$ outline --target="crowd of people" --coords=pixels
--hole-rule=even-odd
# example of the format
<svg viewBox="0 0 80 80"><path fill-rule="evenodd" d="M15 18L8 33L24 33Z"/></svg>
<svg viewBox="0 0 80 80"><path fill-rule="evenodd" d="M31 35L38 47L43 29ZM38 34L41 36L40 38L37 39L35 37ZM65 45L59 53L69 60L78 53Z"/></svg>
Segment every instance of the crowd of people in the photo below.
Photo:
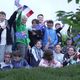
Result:
<svg viewBox="0 0 80 80"><path fill-rule="evenodd" d="M39 14L36 18L32 20L32 25L29 29L26 25L27 19L28 18L24 15L22 15L22 8L19 8L13 13L9 20L6 19L6 13L2 11L0 11L0 69L2 70L16 68L25 68L42 67L47 67L58 68L75 64L80 64L80 47L76 47L78 46L74 44L76 37L72 39L73 38L67 38L66 41L65 45L62 45L63 41L62 38L62 34L60 32L63 27L60 23L57 23L54 25L54 21L52 20L48 20L44 21L44 16L43 14ZM78 34L78 39L80 39L80 34ZM53 29L53 25L54 27L55 25L55 29Z"/></svg>

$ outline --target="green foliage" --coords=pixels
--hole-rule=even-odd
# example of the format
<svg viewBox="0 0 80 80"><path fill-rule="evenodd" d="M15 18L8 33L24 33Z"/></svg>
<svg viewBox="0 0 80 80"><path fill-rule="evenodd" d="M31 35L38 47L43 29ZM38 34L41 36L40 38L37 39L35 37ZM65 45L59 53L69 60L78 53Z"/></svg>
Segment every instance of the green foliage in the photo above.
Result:
<svg viewBox="0 0 80 80"><path fill-rule="evenodd" d="M69 12L61 11L61 10L56 12L56 16L57 16L59 21L62 21L63 24L68 24L71 28L72 26L72 32L76 34L78 34L80 31L80 7L78 8L77 8L75 13L71 11Z"/></svg>
<svg viewBox="0 0 80 80"><path fill-rule="evenodd" d="M6 71L0 71L0 80L80 80L80 65L72 65L67 67L61 68L55 68L57 69L49 68L39 68L25 69L14 69Z"/></svg>
<svg viewBox="0 0 80 80"><path fill-rule="evenodd" d="M75 0L75 3L78 4L79 4L80 0ZM69 3L73 0L68 0L68 4Z"/></svg>

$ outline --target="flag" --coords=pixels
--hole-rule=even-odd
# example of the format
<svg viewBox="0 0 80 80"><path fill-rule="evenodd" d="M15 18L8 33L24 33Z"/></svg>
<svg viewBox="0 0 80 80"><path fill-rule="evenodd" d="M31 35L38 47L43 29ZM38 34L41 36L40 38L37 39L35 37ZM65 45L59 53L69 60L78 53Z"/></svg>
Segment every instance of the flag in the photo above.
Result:
<svg viewBox="0 0 80 80"><path fill-rule="evenodd" d="M23 8L23 14L24 14L28 17L29 17L34 13L28 6L24 5Z"/></svg>
<svg viewBox="0 0 80 80"><path fill-rule="evenodd" d="M16 5L14 6L21 7L21 6L20 2L19 4L20 0L15 0L14 4Z"/></svg>
<svg viewBox="0 0 80 80"><path fill-rule="evenodd" d="M16 34L15 34L17 39L23 39L27 38L27 35L25 33L21 32L16 32Z"/></svg>

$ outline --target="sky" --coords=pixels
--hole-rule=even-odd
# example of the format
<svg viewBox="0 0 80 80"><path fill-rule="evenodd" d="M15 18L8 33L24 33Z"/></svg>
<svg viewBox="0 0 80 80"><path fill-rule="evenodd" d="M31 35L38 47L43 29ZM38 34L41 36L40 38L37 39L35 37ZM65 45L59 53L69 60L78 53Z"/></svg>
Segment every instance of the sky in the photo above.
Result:
<svg viewBox="0 0 80 80"><path fill-rule="evenodd" d="M66 12L70 11L74 11L75 12L77 7L80 5L75 4L75 0L74 0L70 3L68 5L67 0L20 0L20 4L29 6L29 7L33 10L34 14L28 18L28 20L27 25L30 26L31 24L31 20L37 17L38 14L43 14L44 16L45 21L47 18L47 20L50 19L54 20L55 22L56 18L56 11L61 10L68 11ZM11 15L17 8L14 4L14 1L16 0L0 0L0 11L5 11L7 15L7 18L8 20Z"/></svg>

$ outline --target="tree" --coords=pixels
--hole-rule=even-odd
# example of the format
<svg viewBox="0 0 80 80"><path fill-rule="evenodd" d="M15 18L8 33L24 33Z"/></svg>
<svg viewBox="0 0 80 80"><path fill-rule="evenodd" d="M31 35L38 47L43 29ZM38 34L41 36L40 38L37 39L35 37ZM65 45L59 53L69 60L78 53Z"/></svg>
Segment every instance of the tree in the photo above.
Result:
<svg viewBox="0 0 80 80"><path fill-rule="evenodd" d="M66 11L63 11L61 10L56 12L57 20L62 21L63 24L68 24L69 25L69 30L71 30L68 32L74 36L69 36L72 37L74 39L74 37L77 37L78 36L78 38L77 41L75 41L75 43L79 43L78 45L78 47L80 47L80 7L77 8L75 13L73 11L67 12ZM80 0L75 0L75 3L79 4ZM70 3L72 0L68 0L68 3ZM76 36L76 35L78 35ZM70 31L71 31L71 32Z"/></svg>
<svg viewBox="0 0 80 80"><path fill-rule="evenodd" d="M79 4L80 0L75 0L75 3L78 4ZM68 4L69 3L74 0L68 0Z"/></svg>

